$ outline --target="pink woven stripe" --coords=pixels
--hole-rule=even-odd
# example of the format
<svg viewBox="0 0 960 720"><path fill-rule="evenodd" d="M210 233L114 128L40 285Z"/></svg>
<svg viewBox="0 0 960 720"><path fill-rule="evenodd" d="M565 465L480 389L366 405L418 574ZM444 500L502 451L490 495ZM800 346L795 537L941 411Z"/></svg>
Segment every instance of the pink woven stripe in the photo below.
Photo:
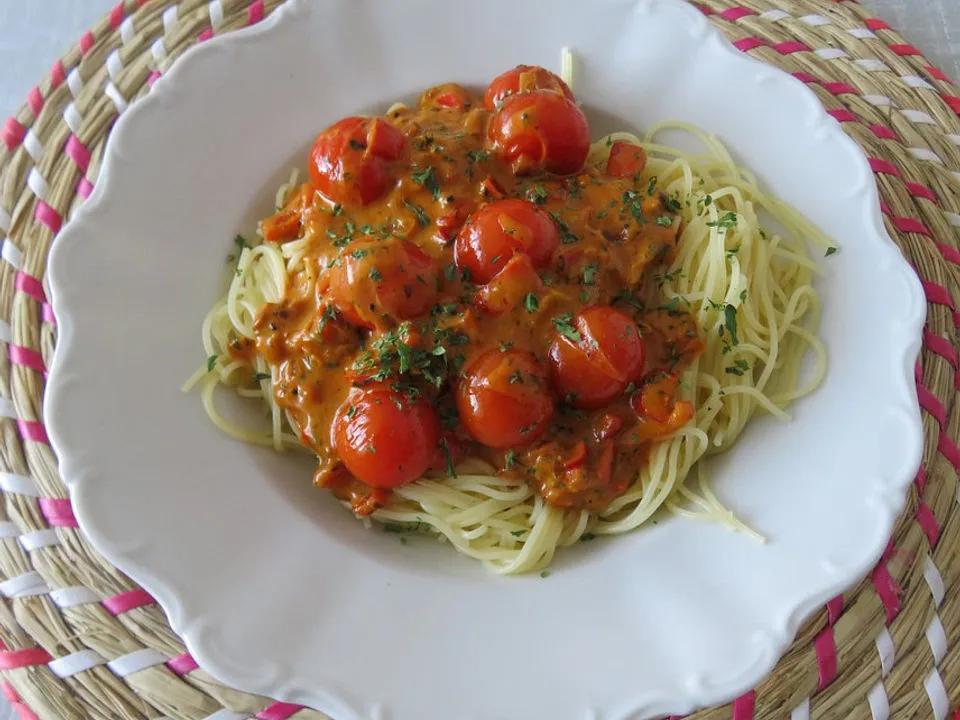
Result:
<svg viewBox="0 0 960 720"><path fill-rule="evenodd" d="M874 31L890 29L890 26L883 20L879 18L865 18L865 24L867 28Z"/></svg>
<svg viewBox="0 0 960 720"><path fill-rule="evenodd" d="M19 720L39 720L38 716L24 703L22 699L10 683L4 682L1 687L4 696L10 705L16 712Z"/></svg>
<svg viewBox="0 0 960 720"><path fill-rule="evenodd" d="M829 626L815 638L813 645L816 654L818 669L818 690L822 690L836 678L837 672L837 658L833 627Z"/></svg>
<svg viewBox="0 0 960 720"><path fill-rule="evenodd" d="M199 667L193 657L187 652L168 661L166 665L171 671L180 676L186 675Z"/></svg>
<svg viewBox="0 0 960 720"><path fill-rule="evenodd" d="M803 42L794 40L795 41L787 41L773 45L773 48L783 55L788 55L793 53L810 51L810 48L805 44Z"/></svg>
<svg viewBox="0 0 960 720"><path fill-rule="evenodd" d="M807 84L819 84L817 78L810 74L802 71L798 71L791 74L803 83Z"/></svg>
<svg viewBox="0 0 960 720"><path fill-rule="evenodd" d="M926 348L946 360L956 369L960 366L960 361L957 349L950 341L925 329L923 337L923 341Z"/></svg>
<svg viewBox="0 0 960 720"><path fill-rule="evenodd" d="M932 237L932 233L923 222L916 218L904 217L891 217L891 221L900 232L911 233Z"/></svg>
<svg viewBox="0 0 960 720"><path fill-rule="evenodd" d="M53 659L49 653L43 648L37 647L11 651L8 650L0 651L0 670L11 670L28 667L48 664Z"/></svg>
<svg viewBox="0 0 960 720"><path fill-rule="evenodd" d="M917 389L919 402L920 406L936 419L941 428L946 424L946 409L937 397L926 387L920 383L917 383Z"/></svg>
<svg viewBox="0 0 960 720"><path fill-rule="evenodd" d="M88 31L81 38L79 44L82 55L86 55L95 44L95 39L92 33Z"/></svg>
<svg viewBox="0 0 960 720"><path fill-rule="evenodd" d="M130 611L134 609L153 604L156 602L154 598L144 590L138 589L118 594L107 598L102 601L103 606L113 615L116 616Z"/></svg>
<svg viewBox="0 0 960 720"><path fill-rule="evenodd" d="M848 109L843 108L839 109L833 109L826 111L839 122L843 123L846 122L854 122L858 121L857 115Z"/></svg>
<svg viewBox="0 0 960 720"><path fill-rule="evenodd" d="M703 14L709 16L715 14L715 11L711 8L705 5L694 3L694 6L698 8Z"/></svg>
<svg viewBox="0 0 960 720"><path fill-rule="evenodd" d="M754 716L755 702L755 698L756 694L755 690L752 690L734 700L732 704L732 720L753 720Z"/></svg>
<svg viewBox="0 0 960 720"><path fill-rule="evenodd" d="M826 607L828 615L828 623L831 625L835 624L843 612L844 606L844 598L842 594L832 599L827 603Z"/></svg>
<svg viewBox="0 0 960 720"><path fill-rule="evenodd" d="M39 352L19 345L9 345L9 352L10 362L20 366L29 368L39 373L44 374L46 369L42 356Z"/></svg>
<svg viewBox="0 0 960 720"><path fill-rule="evenodd" d="M0 136L2 136L3 141L9 151L12 151L20 145L26 133L26 128L14 118L10 116L5 123Z"/></svg>
<svg viewBox="0 0 960 720"><path fill-rule="evenodd" d="M38 117L43 109L44 103L44 99L38 87L34 86L29 92L27 96L27 104L34 116Z"/></svg>
<svg viewBox="0 0 960 720"><path fill-rule="evenodd" d="M919 56L923 54L915 47L909 44L890 44L888 49L901 56Z"/></svg>
<svg viewBox="0 0 960 720"><path fill-rule="evenodd" d="M50 526L57 527L70 527L74 528L78 527L78 523L73 512L71 501L67 499L43 497L38 499L41 511Z"/></svg>
<svg viewBox="0 0 960 720"><path fill-rule="evenodd" d="M946 82L950 82L950 78L938 68L932 65L924 66L924 70L935 79Z"/></svg>
<svg viewBox="0 0 960 720"><path fill-rule="evenodd" d="M960 265L960 253L957 249L942 243L935 243L943 258L949 262Z"/></svg>
<svg viewBox="0 0 960 720"><path fill-rule="evenodd" d="M931 508L922 500L919 503L916 515L916 519L927 538L932 548L936 546L940 535L941 529L937 520Z"/></svg>
<svg viewBox="0 0 960 720"><path fill-rule="evenodd" d="M734 22L744 17L756 15L756 11L745 7L740 6L728 8L718 15L725 20L732 22Z"/></svg>
<svg viewBox="0 0 960 720"><path fill-rule="evenodd" d="M207 41L211 39L214 35L212 27L203 30L198 36L198 42L202 43Z"/></svg>
<svg viewBox="0 0 960 720"><path fill-rule="evenodd" d="M879 138L884 139L897 140L899 139L896 133L891 129L878 124L871 124L867 127Z"/></svg>
<svg viewBox="0 0 960 720"><path fill-rule="evenodd" d="M940 95L944 100L950 107L955 113L960 114L960 97L948 95Z"/></svg>
<svg viewBox="0 0 960 720"><path fill-rule="evenodd" d="M949 291L943 286L933 282L921 278L921 283L923 287L928 303L943 305L953 310L957 310L956 309Z"/></svg>
<svg viewBox="0 0 960 720"><path fill-rule="evenodd" d="M925 489L927 483L926 470L922 465L919 469L914 481L918 495L922 495Z"/></svg>
<svg viewBox="0 0 960 720"><path fill-rule="evenodd" d="M60 229L62 225L62 218L59 213L44 201L38 200L35 213L35 219L56 234Z"/></svg>
<svg viewBox="0 0 960 720"><path fill-rule="evenodd" d="M44 425L37 421L31 421L20 419L17 422L18 430L22 439L43 444L49 444L49 440Z"/></svg>
<svg viewBox="0 0 960 720"><path fill-rule="evenodd" d="M875 173L885 174L900 177L901 174L898 168L891 162L878 158L870 157L872 158L868 158L871 170Z"/></svg>
<svg viewBox="0 0 960 720"><path fill-rule="evenodd" d="M885 564L885 560L880 562L872 573L872 581L875 589L884 607L886 616L887 623L892 622L898 614L901 608L898 588Z"/></svg>
<svg viewBox="0 0 960 720"><path fill-rule="evenodd" d="M148 86L152 87L156 82L158 80L163 76L159 71L153 70L155 71L151 71L147 78L147 82Z"/></svg>
<svg viewBox="0 0 960 720"><path fill-rule="evenodd" d="M960 471L960 449L944 429L940 434L938 444L938 451L953 465L956 470Z"/></svg>
<svg viewBox="0 0 960 720"><path fill-rule="evenodd" d="M87 147L79 140L75 134L71 134L68 139L65 145L64 151L73 161L82 173L87 173L91 159L91 153Z"/></svg>
<svg viewBox="0 0 960 720"><path fill-rule="evenodd" d="M87 178L83 177L79 180L77 187L77 192L83 199L87 199L92 194L94 186Z"/></svg>
<svg viewBox="0 0 960 720"><path fill-rule="evenodd" d="M51 89L55 89L62 85L66 78L66 72L61 60L57 60L53 65L50 72Z"/></svg>
<svg viewBox="0 0 960 720"><path fill-rule="evenodd" d="M17 290L29 296L40 303L46 302L46 298L41 281L37 278L25 272L18 271L15 277L15 286Z"/></svg>
<svg viewBox="0 0 960 720"><path fill-rule="evenodd" d="M256 715L256 720L287 720L305 707L303 706L286 703L275 702Z"/></svg>
<svg viewBox="0 0 960 720"><path fill-rule="evenodd" d="M932 189L921 184L910 182L906 182L905 184L909 192L915 197L923 198L935 203L940 202Z"/></svg>
<svg viewBox="0 0 960 720"><path fill-rule="evenodd" d="M120 27L123 21L125 12L124 3L121 1L110 11L109 18L110 27L115 30Z"/></svg>
<svg viewBox="0 0 960 720"><path fill-rule="evenodd" d="M43 303L41 306L41 312L42 320L48 324L53 325L57 324L56 318L52 306L48 303Z"/></svg>
<svg viewBox="0 0 960 720"><path fill-rule="evenodd" d="M836 96L847 94L859 94L856 88L849 84L842 82L828 82L823 84L823 87L832 94Z"/></svg>
<svg viewBox="0 0 960 720"><path fill-rule="evenodd" d="M765 46L768 44L763 39L755 37L749 37L749 36L738 40L733 43L737 49L743 52L748 52L759 47Z"/></svg>
<svg viewBox="0 0 960 720"><path fill-rule="evenodd" d="M248 9L248 25L253 25L260 22L264 16L264 5L263 0L254 0L250 5Z"/></svg>

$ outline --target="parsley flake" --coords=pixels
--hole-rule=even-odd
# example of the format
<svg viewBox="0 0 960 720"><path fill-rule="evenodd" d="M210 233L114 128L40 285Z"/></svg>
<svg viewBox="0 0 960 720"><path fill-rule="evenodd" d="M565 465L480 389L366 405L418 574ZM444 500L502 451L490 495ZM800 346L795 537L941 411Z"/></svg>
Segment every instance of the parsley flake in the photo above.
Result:
<svg viewBox="0 0 960 720"><path fill-rule="evenodd" d="M565 313L553 318L553 323L558 332L563 336L572 341L578 343L582 340L582 336L578 330L572 325L572 314Z"/></svg>

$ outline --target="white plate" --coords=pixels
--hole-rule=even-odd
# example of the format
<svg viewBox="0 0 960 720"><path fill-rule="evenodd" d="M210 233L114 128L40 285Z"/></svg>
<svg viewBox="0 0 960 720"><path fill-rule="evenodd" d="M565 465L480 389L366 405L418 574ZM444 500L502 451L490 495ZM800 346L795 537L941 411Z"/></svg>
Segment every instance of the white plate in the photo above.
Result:
<svg viewBox="0 0 960 720"><path fill-rule="evenodd" d="M61 334L47 395L46 418L83 528L103 554L156 596L202 667L240 688L314 706L341 720L403 720L640 718L726 700L746 690L770 670L808 613L867 573L882 551L920 458L921 428L912 376L925 305L918 282L883 229L874 182L864 157L801 82L735 52L693 8L671 0L490 0L470 4L438 0L295 0L261 26L194 48L115 128L95 196L57 241L51 257L51 284ZM711 467L719 494L772 541L763 546L710 524L675 519L632 534L563 551L550 577L499 578L435 542L401 545L395 536L364 529L329 496L310 489L310 463L238 444L212 427L196 398L177 390L203 359L198 348L200 319L219 294L232 236L269 211L274 189L320 128L349 113L381 111L395 99L442 81L482 84L520 61L555 67L561 45L573 46L580 61L575 86L592 117L594 134L670 118L692 121L718 134L770 189L805 212L843 247L823 266L824 336L832 360L825 386L798 405L791 424L756 421L735 449Z"/></svg>

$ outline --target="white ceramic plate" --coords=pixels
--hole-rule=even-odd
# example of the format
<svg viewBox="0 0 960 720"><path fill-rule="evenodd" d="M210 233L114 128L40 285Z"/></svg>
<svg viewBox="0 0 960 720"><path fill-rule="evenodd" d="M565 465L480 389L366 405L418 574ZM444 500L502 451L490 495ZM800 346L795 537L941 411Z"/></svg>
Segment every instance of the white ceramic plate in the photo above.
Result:
<svg viewBox="0 0 960 720"><path fill-rule="evenodd" d="M472 4L438 0L295 0L261 26L193 49L116 127L95 196L57 241L51 257L51 282L61 333L47 396L46 417L83 528L103 554L156 596L202 667L240 688L314 706L341 720L404 720L641 718L726 700L748 689L772 667L808 613L868 572L887 540L920 457L921 429L912 377L925 305L918 282L883 229L874 182L864 157L802 84L733 50L693 8L672 0L490 0ZM401 545L395 536L366 530L329 496L310 489L310 462L237 444L212 427L196 398L177 391L201 361L198 324L219 293L232 236L269 211L274 190L318 130L347 113L374 112L431 84L452 80L479 86L520 61L555 67L564 44L579 56L576 90L592 118L594 134L673 118L691 121L718 134L770 189L805 212L843 247L823 266L824 336L832 362L825 386L798 405L791 424L756 421L733 452L711 466L719 494L771 540L764 546L709 524L676 519L612 540L563 551L550 577L499 578L435 542Z"/></svg>

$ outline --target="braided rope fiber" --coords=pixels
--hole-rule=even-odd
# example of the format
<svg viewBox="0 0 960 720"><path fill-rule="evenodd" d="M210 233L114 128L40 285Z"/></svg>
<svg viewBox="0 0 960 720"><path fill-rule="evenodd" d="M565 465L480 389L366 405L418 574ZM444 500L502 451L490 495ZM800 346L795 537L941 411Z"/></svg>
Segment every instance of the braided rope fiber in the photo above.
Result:
<svg viewBox="0 0 960 720"><path fill-rule="evenodd" d="M112 124L189 46L260 21L281 3L277 0L124 0L54 66L16 115L0 123L0 629L2 689L24 720L174 718L181 720L310 720L324 717L317 712L228 689L198 668L152 598L97 554L79 529L44 429L42 407L45 378L57 332L45 285L47 252L62 225L91 192ZM891 28L851 0L698 0L697 5L741 50L802 79L869 158L879 186L887 228L923 280L929 308L917 381L925 433L924 461L885 554L870 576L812 617L770 676L735 702L693 714L697 720L949 718L960 720L960 446L960 366L957 337L960 313L960 90Z"/></svg>

